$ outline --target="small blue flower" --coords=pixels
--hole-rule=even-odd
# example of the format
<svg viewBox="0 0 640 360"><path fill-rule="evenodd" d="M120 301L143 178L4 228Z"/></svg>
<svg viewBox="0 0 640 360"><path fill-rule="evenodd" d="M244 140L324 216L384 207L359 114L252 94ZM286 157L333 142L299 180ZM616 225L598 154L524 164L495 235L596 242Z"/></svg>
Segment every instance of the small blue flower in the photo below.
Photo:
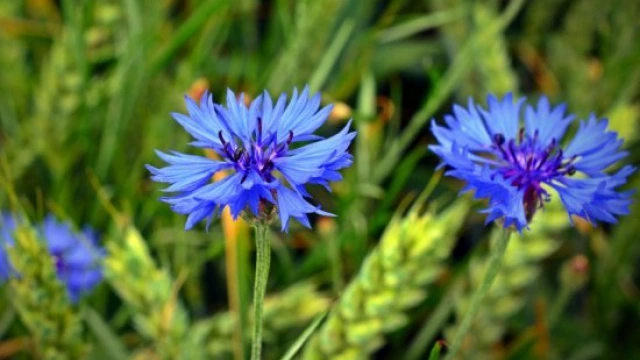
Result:
<svg viewBox="0 0 640 360"><path fill-rule="evenodd" d="M104 255L104 250L98 246L98 238L94 231L87 227L80 233L75 233L68 224L58 222L50 214L37 229L41 237L45 241L47 248L53 259L58 278L66 286L69 299L74 303L78 301L82 295L90 291L101 281L103 276L99 261ZM1 235L5 245L11 246L13 242L12 234L15 228L15 220L11 215L2 214L3 227ZM11 274L12 270L5 253L0 250L0 281L6 280Z"/></svg>
<svg viewBox="0 0 640 360"><path fill-rule="evenodd" d="M15 228L15 222L12 216L7 213L0 213L0 284L5 282L9 277L12 273L12 269L9 261L7 251L6 253L6 248L12 244L12 234Z"/></svg>
<svg viewBox="0 0 640 360"><path fill-rule="evenodd" d="M593 223L600 221L616 223L616 216L628 214L633 191L622 192L617 190L636 169L626 165L611 176L605 170L626 156L627 152L619 150L623 140L617 138L617 133L606 130L608 124L607 120L598 121L593 114L587 121L581 121L578 129L572 139L561 142L569 126L574 120L574 115L565 115L566 105L551 107L546 97L541 98L536 107L527 104L522 121L521 113L524 97L515 101L510 93L501 100L488 95L488 110L478 106L470 99L466 109L460 106L454 106L452 115L445 116L446 127L440 127L432 120L432 131L439 144L428 147L442 159L441 167L447 165L452 168L446 174L467 182L464 191L475 190L475 198L488 198L489 205L483 212L488 213L487 222L502 218L506 227L513 225L520 231L525 228L537 209L550 199L550 189L557 191L569 215L576 215Z"/></svg>
<svg viewBox="0 0 640 360"><path fill-rule="evenodd" d="M89 292L102 281L103 275L100 262L104 254L104 250L98 246L98 236L91 228L85 227L80 233L75 233L68 224L59 222L52 216L47 216L40 227L41 235L45 240L49 251L53 258L58 277L66 286L71 302L77 302L82 295Z"/></svg>
<svg viewBox="0 0 640 360"><path fill-rule="evenodd" d="M265 91L248 106L244 106L244 94L237 98L231 90L227 91L227 107L214 103L210 93L205 92L198 105L187 96L185 99L189 116L173 112L173 117L195 140L190 145L215 151L222 160L218 161L203 157L173 152L169 154L157 151L158 156L170 165L160 169L147 165L153 180L171 184L164 191L176 194L162 198L177 213L188 214L185 229L190 229L198 222L207 217L207 227L212 217L218 210L228 206L234 219L245 211L250 211L256 218L261 218L272 208L278 211L283 231L287 231L289 220L292 216L305 226L310 226L307 214L314 213L327 216L332 215L311 204L304 198L311 198L305 188L305 184L321 184L330 191L329 182L342 179L339 170L351 165L352 157L347 150L356 133L349 131L350 123L340 132L329 138L323 138L313 134L326 120L333 106L320 107L320 94L310 97L306 86L301 95L295 88L288 104L286 94L282 94L274 104L269 93ZM212 175L223 170L231 170L231 174L222 180L211 183Z"/></svg>

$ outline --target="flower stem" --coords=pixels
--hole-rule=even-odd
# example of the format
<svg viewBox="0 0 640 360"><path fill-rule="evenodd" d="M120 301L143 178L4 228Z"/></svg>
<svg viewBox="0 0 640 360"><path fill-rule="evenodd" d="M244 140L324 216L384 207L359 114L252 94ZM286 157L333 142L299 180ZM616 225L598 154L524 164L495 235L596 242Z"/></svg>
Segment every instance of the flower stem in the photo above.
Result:
<svg viewBox="0 0 640 360"><path fill-rule="evenodd" d="M254 225L257 257L256 255L256 264L254 286L254 318L253 337L251 359L256 360L261 359L262 340L262 325L263 305L270 264L270 242L268 228L267 224L257 221Z"/></svg>
<svg viewBox="0 0 640 360"><path fill-rule="evenodd" d="M463 340L469 329L474 318L497 275L502 264L502 260L504 256L508 243L509 238L511 234L511 230L504 228L496 239L496 242L491 249L488 267L479 288L473 294L468 308L455 334L454 339L447 354L446 359L452 359L460 349Z"/></svg>

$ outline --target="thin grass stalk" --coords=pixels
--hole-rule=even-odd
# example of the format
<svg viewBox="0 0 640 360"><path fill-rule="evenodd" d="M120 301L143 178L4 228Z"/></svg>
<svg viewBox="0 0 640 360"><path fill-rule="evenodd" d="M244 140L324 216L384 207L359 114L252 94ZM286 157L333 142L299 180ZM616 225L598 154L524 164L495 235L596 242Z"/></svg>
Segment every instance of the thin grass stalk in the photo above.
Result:
<svg viewBox="0 0 640 360"><path fill-rule="evenodd" d="M472 322L471 329L466 334L456 359L492 359L492 350L502 348L501 343L508 331L507 322L528 304L527 294L535 289L540 275L542 262L557 250L563 242L564 237L558 235L570 225L559 200L555 199L545 206L545 211L536 214L528 230L521 235L514 234L510 240L501 268L493 285L486 296L484 303ZM444 329L444 335L447 340L453 338L467 310L474 292L480 285L489 263L489 255L477 251L470 260L467 269L465 270L467 283L463 289L455 294L454 303L455 323ZM490 238L498 237L501 229L495 228Z"/></svg>
<svg viewBox="0 0 640 360"><path fill-rule="evenodd" d="M500 233L491 251L488 267L480 286L472 296L470 305L457 331L446 358L444 359L451 359L456 355L459 350L465 335L468 332L474 317L478 311L486 295L494 281L500 269L504 256L512 231L505 227Z"/></svg>
<svg viewBox="0 0 640 360"><path fill-rule="evenodd" d="M191 39L193 35L205 25L212 15L219 11L228 5L228 1L214 1L203 2L192 14L175 32L172 38L166 44L156 57L152 59L148 66L148 74L153 75L161 71L184 44Z"/></svg>
<svg viewBox="0 0 640 360"><path fill-rule="evenodd" d="M445 297L443 297L433 311L420 331L415 337L411 344L407 349L405 356L405 360L419 360L423 354L427 349L442 326L447 320L449 316L454 309L456 293L460 292L462 284L461 279L457 278L456 282L452 284Z"/></svg>

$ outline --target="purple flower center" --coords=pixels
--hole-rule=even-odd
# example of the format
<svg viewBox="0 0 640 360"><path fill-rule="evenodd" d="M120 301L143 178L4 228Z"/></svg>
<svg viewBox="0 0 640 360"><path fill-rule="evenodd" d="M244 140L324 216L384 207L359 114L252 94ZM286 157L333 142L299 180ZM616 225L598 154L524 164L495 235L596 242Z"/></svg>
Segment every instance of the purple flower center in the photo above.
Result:
<svg viewBox="0 0 640 360"><path fill-rule="evenodd" d="M244 174L241 180L241 184L246 180L252 170L256 172L264 181L271 182L276 179L272 172L274 169L274 160L285 155L293 139L293 132L289 130L289 135L286 141L281 143L277 143L277 133L270 133L265 136L263 134L262 117L257 117L257 126L248 144L241 141L227 141L224 137L221 131L217 134L223 146L224 151L223 155L227 161L233 163L236 171Z"/></svg>
<svg viewBox="0 0 640 360"><path fill-rule="evenodd" d="M517 143L513 138L507 142L503 134L498 133L494 134L492 149L496 158L497 170L516 187L520 190L524 189L524 204L526 216L530 220L537 208L541 207L545 201L549 201L550 197L547 191L542 187L541 183L550 183L553 179L575 174L576 170L573 163L577 157L564 157L563 152L554 137L549 144L542 144L539 139L538 130L535 131L533 136L525 135L524 128L521 128L519 134Z"/></svg>

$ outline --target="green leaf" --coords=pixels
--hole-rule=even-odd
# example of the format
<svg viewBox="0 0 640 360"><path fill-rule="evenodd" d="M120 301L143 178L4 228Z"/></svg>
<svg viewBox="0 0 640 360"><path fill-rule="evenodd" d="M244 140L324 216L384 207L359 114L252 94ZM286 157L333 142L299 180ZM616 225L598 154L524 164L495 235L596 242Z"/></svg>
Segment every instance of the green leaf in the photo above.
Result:
<svg viewBox="0 0 640 360"><path fill-rule="evenodd" d="M124 345L100 315L92 307L85 307L82 312L89 329L92 331L105 352L105 355L109 355L109 358L114 359L125 359L129 358L127 350Z"/></svg>
<svg viewBox="0 0 640 360"><path fill-rule="evenodd" d="M291 360L297 353L308 339L314 333L328 313L328 310L317 316L314 320L296 340L289 348L285 354L281 359L284 360Z"/></svg>
<svg viewBox="0 0 640 360"><path fill-rule="evenodd" d="M442 347L441 343L439 341L435 343L430 353L429 360L437 360L440 358L440 354Z"/></svg>

